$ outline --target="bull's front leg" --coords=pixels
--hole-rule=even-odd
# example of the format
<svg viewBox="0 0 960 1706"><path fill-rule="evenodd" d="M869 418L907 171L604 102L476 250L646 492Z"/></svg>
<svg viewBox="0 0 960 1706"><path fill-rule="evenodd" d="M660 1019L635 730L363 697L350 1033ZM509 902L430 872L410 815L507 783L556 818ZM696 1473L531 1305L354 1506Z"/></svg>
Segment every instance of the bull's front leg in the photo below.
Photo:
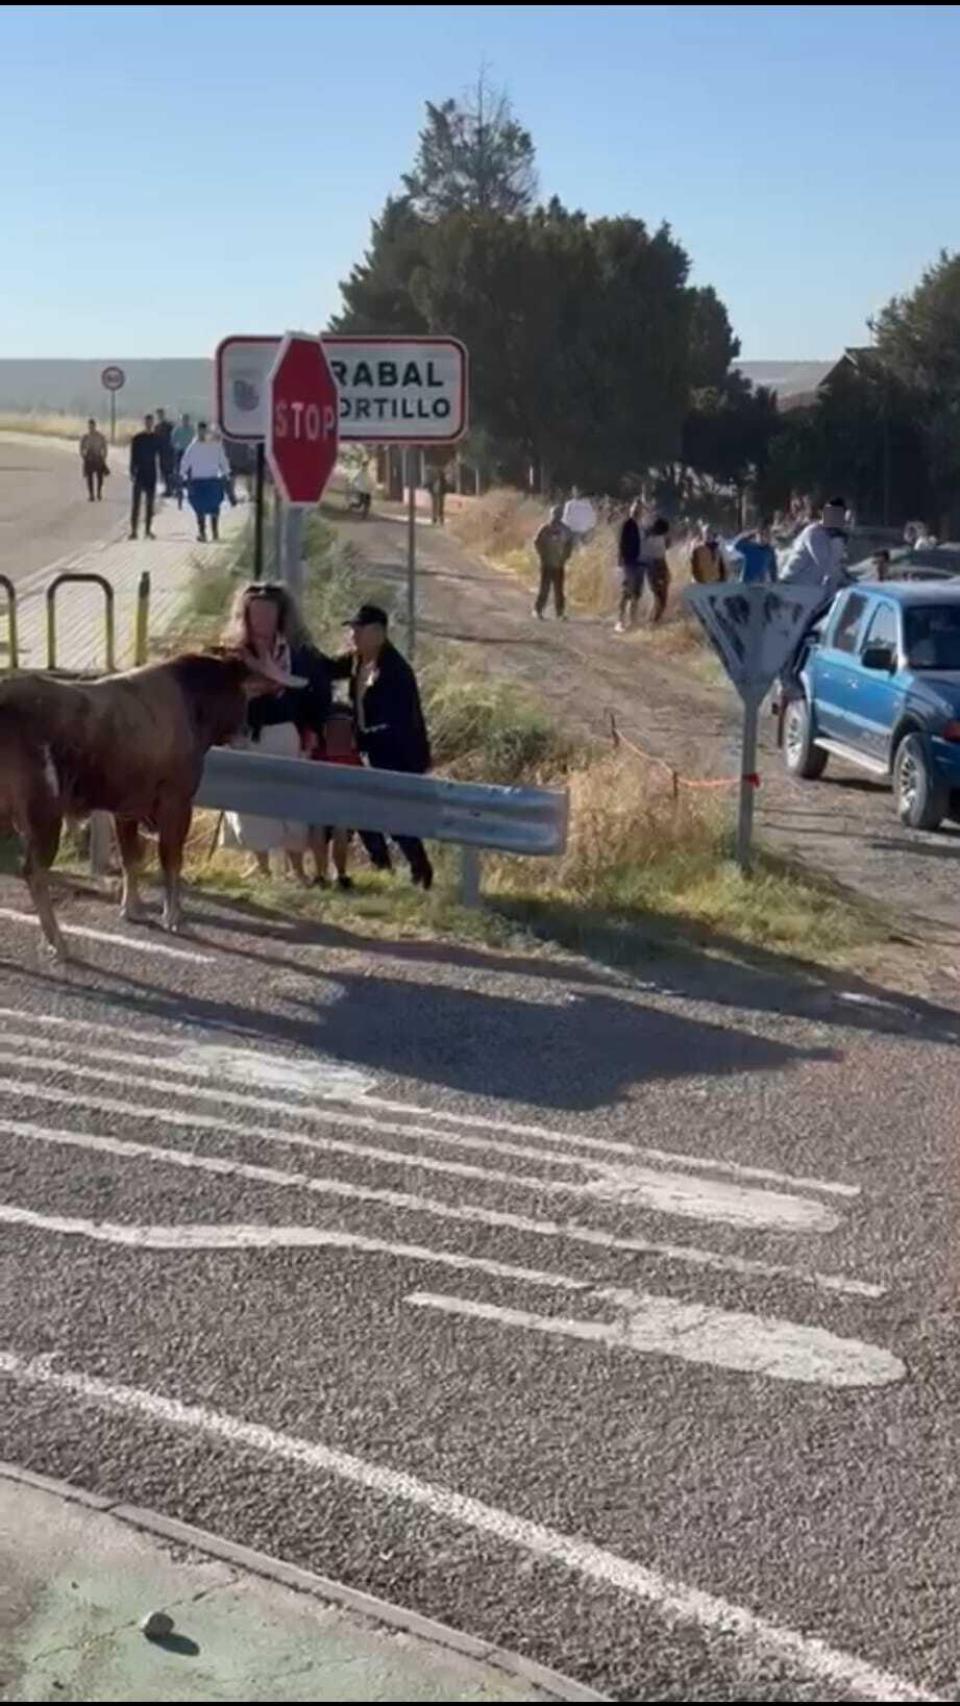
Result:
<svg viewBox="0 0 960 1706"><path fill-rule="evenodd" d="M181 876L184 846L192 818L192 806L189 800L185 806L178 801L166 802L158 815L159 847L159 858L164 881L165 898L163 916L163 926L166 931L176 934L182 929Z"/></svg>

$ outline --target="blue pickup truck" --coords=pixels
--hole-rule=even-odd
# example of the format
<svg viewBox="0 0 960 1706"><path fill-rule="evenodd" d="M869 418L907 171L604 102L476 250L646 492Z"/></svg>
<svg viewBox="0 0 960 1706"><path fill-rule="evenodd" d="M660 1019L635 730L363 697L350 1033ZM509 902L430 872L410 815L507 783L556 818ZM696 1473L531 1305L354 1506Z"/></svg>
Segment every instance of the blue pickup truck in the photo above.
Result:
<svg viewBox="0 0 960 1706"><path fill-rule="evenodd" d="M909 827L931 830L960 805L960 583L898 582L854 585L842 591L808 641L797 671L798 689L783 710L783 742L786 767L793 776L812 779L820 776L832 755L892 784L900 820Z"/></svg>

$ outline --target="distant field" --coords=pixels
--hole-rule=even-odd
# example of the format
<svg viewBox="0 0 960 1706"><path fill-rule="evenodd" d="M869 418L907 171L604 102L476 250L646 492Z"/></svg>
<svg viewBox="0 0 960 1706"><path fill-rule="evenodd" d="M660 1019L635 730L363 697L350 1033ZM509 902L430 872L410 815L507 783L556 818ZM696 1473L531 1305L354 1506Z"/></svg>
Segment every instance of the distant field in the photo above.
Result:
<svg viewBox="0 0 960 1706"><path fill-rule="evenodd" d="M86 430L88 417L53 413L14 413L0 410L0 432L14 432L59 439L79 439ZM137 425L137 421L118 417L116 424L117 442L126 443ZM105 425L109 418L108 413L99 417L101 425Z"/></svg>
<svg viewBox="0 0 960 1706"><path fill-rule="evenodd" d="M186 411L201 418L211 410L213 399L213 363L211 358L129 359L107 352L102 360L0 359L0 417L15 415L35 418L52 416L109 418L109 398L99 379L105 365L121 365L126 375L126 384L117 399L118 410L130 420L162 406L171 414Z"/></svg>

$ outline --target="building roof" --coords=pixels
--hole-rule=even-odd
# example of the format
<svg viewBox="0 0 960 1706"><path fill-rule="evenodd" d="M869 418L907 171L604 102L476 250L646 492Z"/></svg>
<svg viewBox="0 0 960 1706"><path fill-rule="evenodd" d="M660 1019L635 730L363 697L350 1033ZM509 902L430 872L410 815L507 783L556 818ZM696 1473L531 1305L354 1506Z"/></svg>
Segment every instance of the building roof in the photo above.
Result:
<svg viewBox="0 0 960 1706"><path fill-rule="evenodd" d="M803 406L815 400L818 390L844 357L835 357L828 361L742 361L736 361L733 366L756 387L763 387L775 391L781 410Z"/></svg>

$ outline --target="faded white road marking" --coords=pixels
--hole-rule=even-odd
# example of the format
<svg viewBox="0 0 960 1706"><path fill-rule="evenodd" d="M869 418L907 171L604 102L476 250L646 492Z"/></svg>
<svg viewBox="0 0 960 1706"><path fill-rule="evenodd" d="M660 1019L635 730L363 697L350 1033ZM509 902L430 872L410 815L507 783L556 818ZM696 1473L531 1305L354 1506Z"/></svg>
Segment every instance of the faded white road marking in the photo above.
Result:
<svg viewBox="0 0 960 1706"><path fill-rule="evenodd" d="M0 1372L22 1382L69 1394L79 1400L213 1439L362 1487L392 1502L420 1507L436 1518L485 1535L520 1552L543 1559L585 1579L651 1606L669 1621L709 1632L724 1642L740 1642L749 1668L771 1660L788 1665L797 1674L849 1692L852 1698L882 1702L927 1702L939 1706L939 1697L856 1656L830 1647L824 1641L775 1624L751 1610L669 1577L579 1537L569 1535L464 1494L346 1452L200 1406L74 1371L54 1369L46 1358L32 1360L12 1351L0 1351Z"/></svg>
<svg viewBox="0 0 960 1706"><path fill-rule="evenodd" d="M84 926L61 924L63 935L120 945L129 950L162 956L197 964L215 964L215 956L200 953L151 940L144 936L125 935ZM0 919L39 928L39 920L31 914L13 909L0 907Z"/></svg>
<svg viewBox="0 0 960 1706"><path fill-rule="evenodd" d="M615 1305L620 1312L617 1322L549 1316L463 1298L425 1292L411 1293L405 1301L415 1306L537 1332L599 1343L618 1348L787 1381L838 1388L883 1386L903 1380L906 1367L895 1355L876 1345L838 1337L824 1329L770 1316L762 1316L633 1291L608 1289L592 1293Z"/></svg>
<svg viewBox="0 0 960 1706"><path fill-rule="evenodd" d="M613 1252L631 1253L754 1278L781 1278L796 1283L812 1284L828 1291L868 1297L882 1296L884 1288L841 1276L797 1271L783 1265L717 1253L692 1246L621 1237L577 1222L557 1222L464 1203L454 1204L414 1194L278 1169L129 1140L43 1127L30 1122L14 1121L0 1115L0 1130L28 1139L171 1165L333 1196L348 1201L363 1201L456 1222L463 1222L562 1239ZM163 1108L148 1108L0 1079L0 1091L7 1089L63 1106L95 1105L106 1112L129 1113L143 1118L156 1117L172 1125L269 1140L274 1135L251 1127L233 1127L211 1117L173 1113ZM310 1139L289 1137L279 1140L310 1147Z"/></svg>
<svg viewBox="0 0 960 1706"><path fill-rule="evenodd" d="M410 1118L422 1118L453 1125L560 1143L564 1145L694 1170L704 1171L854 1199L862 1193L858 1185L794 1175L775 1170L571 1132L567 1130L435 1108L377 1096L368 1090L375 1081L347 1063L326 1059L316 1063L202 1040L182 1046L177 1037L57 1015L28 1013L0 1006L0 1016L33 1025L62 1028L126 1038L141 1045L156 1044L175 1050L168 1065L154 1055L152 1065L172 1071L177 1063L197 1076L233 1077L240 1081L286 1090L290 1095L316 1096Z"/></svg>
<svg viewBox="0 0 960 1706"><path fill-rule="evenodd" d="M788 1381L837 1387L886 1385L902 1379L906 1371L901 1361L882 1348L778 1317L690 1304L628 1288L605 1287L566 1275L317 1227L219 1224L147 1225L110 1223L41 1213L13 1205L0 1204L0 1222L125 1247L176 1252L297 1248L338 1248L365 1254L379 1254L503 1278L580 1295L616 1308L617 1322L554 1317L422 1291L407 1295L408 1304L551 1334L605 1343L614 1347Z"/></svg>
<svg viewBox="0 0 960 1706"><path fill-rule="evenodd" d="M611 1170L592 1180L560 1180L384 1148L374 1144L315 1138L313 1146L362 1160L376 1160L406 1168L546 1194L587 1196L699 1221L713 1221L737 1227L792 1232L830 1232L840 1224L835 1210L816 1200L727 1182L635 1167ZM81 1066L57 1057L55 1069L68 1076L114 1083L185 1099L285 1114L291 1110L267 1098L243 1096L221 1089L208 1089ZM146 1056L132 1057L113 1050L86 1049L85 1058L164 1068ZM36 1067L21 1050L31 1039L13 1045L6 1038L0 1039L0 1059L10 1058L13 1065ZM570 1157L538 1154L535 1159L569 1165ZM364 1121L367 1130L383 1131L382 1124ZM316 1119L330 1123L330 1115L317 1111ZM40 1039L41 1054L46 1039Z"/></svg>
<svg viewBox="0 0 960 1706"><path fill-rule="evenodd" d="M293 1096L341 1101L350 1105L364 1098L377 1082L373 1076L345 1062L324 1058L309 1059L197 1040L178 1047L172 1061L184 1072L249 1086L286 1092Z"/></svg>

